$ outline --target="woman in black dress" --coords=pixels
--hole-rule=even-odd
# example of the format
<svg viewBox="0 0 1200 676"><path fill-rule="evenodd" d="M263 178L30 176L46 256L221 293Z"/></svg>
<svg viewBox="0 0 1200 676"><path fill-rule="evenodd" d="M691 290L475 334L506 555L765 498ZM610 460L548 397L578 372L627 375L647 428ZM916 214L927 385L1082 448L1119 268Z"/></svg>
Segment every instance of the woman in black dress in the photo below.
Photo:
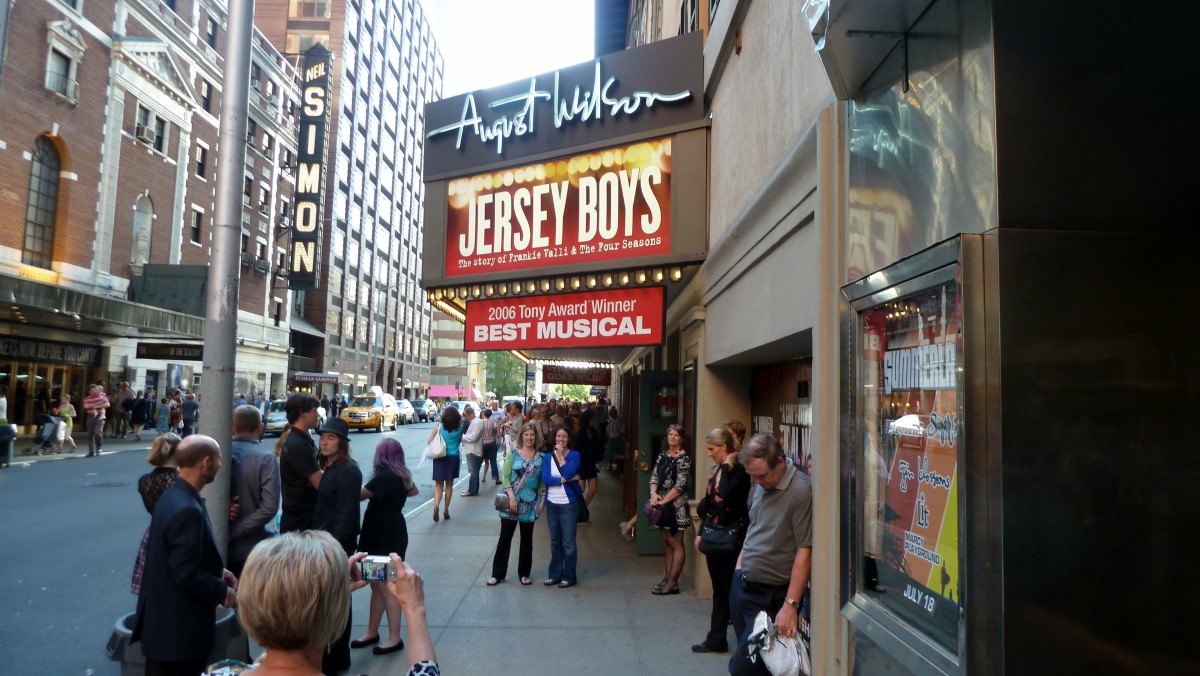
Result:
<svg viewBox="0 0 1200 676"><path fill-rule="evenodd" d="M363 521L358 550L374 556L386 556L394 552L405 560L408 541L407 526L403 511L408 497L416 496L419 492L406 465L402 446L396 439L384 439L377 444L372 478L360 491L360 499L369 500ZM386 610L389 632L388 643L378 645L372 650L375 655L388 654L404 648L404 643L400 637L401 608L397 599L389 591L385 582L371 582L372 590L367 631L363 636L350 642L351 648L360 648L379 643L379 624Z"/></svg>
<svg viewBox="0 0 1200 676"><path fill-rule="evenodd" d="M320 429L318 466L324 470L319 485L312 523L313 529L327 531L339 542L348 557L355 552L360 528L360 498L362 486L362 473L350 455L348 423L338 418L328 419ZM346 670L350 667L349 645L352 616L351 611L342 636L324 653L323 672L328 674Z"/></svg>
<svg viewBox="0 0 1200 676"><path fill-rule="evenodd" d="M154 466L153 470L139 478L137 486L147 512L152 515L158 500L173 484L179 475L174 452L181 438L173 433L166 433L156 438L151 447L147 462ZM148 524L142 539L135 562L131 585L131 592L136 595L140 593L140 587L150 529Z"/></svg>
<svg viewBox="0 0 1200 676"><path fill-rule="evenodd" d="M603 452L603 443L599 430L595 428L594 423L595 410L590 407L582 412L575 435L576 444L582 458L582 462L578 474L585 484L585 493L584 500L586 505L590 505L598 491L599 486L596 465Z"/></svg>

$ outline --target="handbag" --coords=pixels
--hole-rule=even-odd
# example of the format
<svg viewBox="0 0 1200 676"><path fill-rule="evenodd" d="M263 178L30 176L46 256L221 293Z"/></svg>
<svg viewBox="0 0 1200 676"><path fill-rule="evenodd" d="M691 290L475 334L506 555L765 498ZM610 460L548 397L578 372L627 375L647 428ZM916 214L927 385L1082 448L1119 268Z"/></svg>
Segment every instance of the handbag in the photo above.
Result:
<svg viewBox="0 0 1200 676"><path fill-rule="evenodd" d="M509 513L509 498L506 490L502 490L495 495L494 502L494 508L498 511ZM521 477L512 486L514 496L520 492L526 482L526 476L531 469L531 465L525 464ZM521 514L521 504L518 498L518 514Z"/></svg>
<svg viewBox="0 0 1200 676"><path fill-rule="evenodd" d="M802 616L798 618L799 627L796 636L780 636L776 634L776 626L765 611L760 610L755 619L747 644L748 657L752 664L761 660L772 676L811 676L812 671L810 651L810 628L808 622Z"/></svg>
<svg viewBox="0 0 1200 676"><path fill-rule="evenodd" d="M651 524L657 524L662 515L662 511L659 507L652 506L651 502L648 499L643 506L643 512L648 518Z"/></svg>
<svg viewBox="0 0 1200 676"><path fill-rule="evenodd" d="M721 526L714 524L710 518L706 517L703 522L700 529L700 541L699 546L700 552L706 555L716 555L733 554L737 552L739 541L741 537L741 524L734 524Z"/></svg>
<svg viewBox="0 0 1200 676"><path fill-rule="evenodd" d="M439 430L434 436L434 438L425 448L423 452L423 458L434 459L445 457L447 454L447 450L445 442Z"/></svg>

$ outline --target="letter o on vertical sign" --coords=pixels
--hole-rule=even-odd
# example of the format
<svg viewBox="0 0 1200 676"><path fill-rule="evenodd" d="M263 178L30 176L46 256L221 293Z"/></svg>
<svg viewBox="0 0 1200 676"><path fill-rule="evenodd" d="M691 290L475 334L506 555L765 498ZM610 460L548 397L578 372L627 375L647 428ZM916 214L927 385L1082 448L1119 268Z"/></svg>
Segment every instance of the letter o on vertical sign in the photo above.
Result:
<svg viewBox="0 0 1200 676"><path fill-rule="evenodd" d="M318 287L321 274L322 202L326 180L326 152L330 113L330 82L331 54L322 44L316 43L305 52L302 76L302 103L300 110L297 161L297 182L293 197L295 220L290 246L288 282L291 290L314 290Z"/></svg>

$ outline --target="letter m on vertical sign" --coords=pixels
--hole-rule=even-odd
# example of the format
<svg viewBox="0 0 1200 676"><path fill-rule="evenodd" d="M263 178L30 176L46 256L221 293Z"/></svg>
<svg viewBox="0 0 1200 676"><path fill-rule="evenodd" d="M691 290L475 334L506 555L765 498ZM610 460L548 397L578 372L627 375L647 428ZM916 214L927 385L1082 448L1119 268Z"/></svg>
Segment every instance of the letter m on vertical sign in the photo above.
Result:
<svg viewBox="0 0 1200 676"><path fill-rule="evenodd" d="M289 288L296 290L313 290L318 288L321 272L321 247L323 231L322 204L327 177L326 152L330 113L330 71L332 64L331 53L319 42L309 48L304 55L297 155L297 182L293 197L295 219L291 237L289 261Z"/></svg>

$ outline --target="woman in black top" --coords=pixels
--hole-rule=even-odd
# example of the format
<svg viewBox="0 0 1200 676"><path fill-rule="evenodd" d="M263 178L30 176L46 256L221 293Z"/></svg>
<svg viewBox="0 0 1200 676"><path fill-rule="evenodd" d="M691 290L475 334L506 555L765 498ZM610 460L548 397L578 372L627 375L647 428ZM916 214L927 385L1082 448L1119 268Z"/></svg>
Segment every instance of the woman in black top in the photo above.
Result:
<svg viewBox="0 0 1200 676"><path fill-rule="evenodd" d="M408 540L407 524L403 512L408 497L416 496L419 492L406 465L402 446L396 439L384 439L378 443L375 453L374 469L370 481L361 489L360 498L369 501L363 521L358 550L374 556L386 556L393 552L405 559ZM399 602L388 590L385 582L371 582L371 597L368 627L364 636L351 642L351 648L360 648L379 643L379 624L386 609L389 631L388 642L375 647L372 652L377 655L389 654L403 648L404 644L400 637L401 609Z"/></svg>
<svg viewBox="0 0 1200 676"><path fill-rule="evenodd" d="M165 433L156 438L151 447L147 461L155 467L152 471L140 477L137 484L138 490L146 510L151 516L159 499L173 484L179 475L174 452L181 438L173 433ZM139 594L150 530L149 524L145 531L138 551L132 576L131 591L135 595Z"/></svg>
<svg viewBox="0 0 1200 676"><path fill-rule="evenodd" d="M576 445L581 456L581 465L578 473L580 478L585 482L585 504L590 505L598 491L599 486L596 465L603 452L603 442L599 431L594 424L595 410L590 407L582 412L579 421L579 426L575 437Z"/></svg>
<svg viewBox="0 0 1200 676"><path fill-rule="evenodd" d="M713 602L711 614L710 630L704 641L691 647L695 653L728 651L727 628L730 618L729 597L735 567L748 519L748 499L751 482L735 451L735 440L728 430L719 428L711 431L706 438L707 455L716 463L707 485L705 496L698 505L698 514L702 522L721 527L741 524L740 536L733 552L724 554L710 553L705 555L713 589ZM700 554L700 534L696 535L694 543L695 551Z"/></svg>
<svg viewBox="0 0 1200 676"><path fill-rule="evenodd" d="M318 490L313 516L313 529L328 531L339 542L348 557L356 551L359 530L359 506L362 487L362 473L350 456L348 423L338 418L331 418L320 428L318 465L324 470ZM350 665L349 647L352 616L351 610L343 635L324 653L323 672L327 674L348 669Z"/></svg>

